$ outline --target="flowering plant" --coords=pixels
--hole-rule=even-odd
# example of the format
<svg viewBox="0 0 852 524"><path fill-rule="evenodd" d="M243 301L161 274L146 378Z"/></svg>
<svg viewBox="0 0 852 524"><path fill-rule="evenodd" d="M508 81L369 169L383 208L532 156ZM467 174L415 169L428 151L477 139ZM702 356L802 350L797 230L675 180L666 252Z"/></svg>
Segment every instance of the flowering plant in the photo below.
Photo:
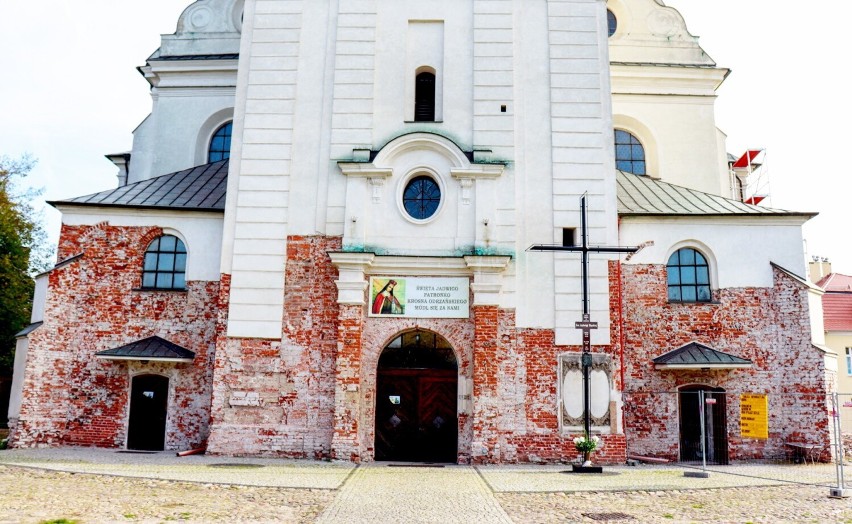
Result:
<svg viewBox="0 0 852 524"><path fill-rule="evenodd" d="M598 436L592 436L590 439L587 434L582 437L576 437L573 441L575 446L577 450L584 453L588 453L594 451L598 447L600 440Z"/></svg>

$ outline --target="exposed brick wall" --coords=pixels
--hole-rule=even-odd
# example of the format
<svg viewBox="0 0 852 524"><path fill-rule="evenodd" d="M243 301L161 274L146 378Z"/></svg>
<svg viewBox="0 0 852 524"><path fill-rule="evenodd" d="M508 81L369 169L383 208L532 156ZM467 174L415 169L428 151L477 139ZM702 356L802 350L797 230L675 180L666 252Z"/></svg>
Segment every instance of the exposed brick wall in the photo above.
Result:
<svg viewBox="0 0 852 524"><path fill-rule="evenodd" d="M688 385L705 385L727 391L727 427L730 459L785 456L784 441L808 434L808 440L829 442L826 406L827 376L821 352L811 345L807 287L774 267L774 285L770 288L743 288L715 290L712 303L670 303L667 298L665 265L624 265L623 270L626 392L625 397L625 425L629 451L634 454L657 456L677 460L679 456L678 388ZM752 369L674 371L654 369L652 359L694 341L754 361ZM766 393L770 395L770 440L741 439L739 428L739 393Z"/></svg>
<svg viewBox="0 0 852 524"><path fill-rule="evenodd" d="M361 379L362 361L362 339L364 312L364 307L356 305L341 305L338 330L337 349L334 376L335 381L334 402L334 417L332 443L332 459L360 462L361 458L364 427L366 423L363 413L362 396L364 392Z"/></svg>
<svg viewBox="0 0 852 524"><path fill-rule="evenodd" d="M399 333L418 328L436 332L453 346L459 363L460 392L472 384L469 398L459 397L459 463L563 463L579 459L572 440L580 433L559 428L559 355L580 352L579 346L556 346L553 330L517 328L514 311L491 306L473 306L470 319L369 318L363 306L337 304L336 270L326 253L342 249L340 237L288 237L282 337L274 340L228 338L226 331L231 276L222 274L220 282L189 282L187 293L139 291L142 257L148 242L162 232L157 228L121 228L102 225L62 228L60 259L83 252L84 257L51 273L45 324L31 335L23 406L12 444L22 446L77 444L116 447L124 446L130 378L139 373L159 373L171 379L167 448L180 449L207 443L209 453L365 461L374 460L376 369L382 351ZM616 398L612 434L603 434L604 446L593 455L597 463L623 463L628 452L677 459L679 442L677 387L699 383L733 392L727 404L729 445L733 459L783 455L785 439L828 439L824 392L833 384L819 352L810 343L807 291L800 283L776 269L774 287L718 290L713 304L672 304L667 301L665 266L622 265L614 261L609 265L611 344L591 348L610 357L612 390L626 390L624 408ZM754 369L676 372L654 370L651 359L694 340L756 362ZM193 364L125 363L96 360L93 353L156 334L197 352ZM767 442L738 438L739 392L766 392L777 397L770 400L772 437Z"/></svg>
<svg viewBox="0 0 852 524"><path fill-rule="evenodd" d="M292 236L287 239L287 258L283 320L284 327L281 340L239 339L227 338L225 333L226 313L224 306L220 311L219 336L217 340L211 430L208 448L210 453L288 457L327 458L331 456L332 430L335 411L335 360L338 349L338 308L335 282L337 273L326 252L341 250L340 237L306 237ZM220 304L227 304L227 291L224 284ZM222 283L230 282L228 275L223 275Z"/></svg>
<svg viewBox="0 0 852 524"><path fill-rule="evenodd" d="M574 447L573 438L583 433L559 429L558 360L561 353L582 351L580 346L555 346L553 330L517 329L513 311L491 308L481 311L474 307L477 321L477 343L475 360L481 358L486 364L474 372L475 379L479 380L483 387L474 386L474 436L473 459L474 463L567 463L578 459L580 455ZM624 463L626 447L623 434L603 434L603 446L593 455L596 463ZM592 352L609 354L614 360L618 358L618 343L607 346L592 346ZM484 331L479 331L480 312L484 318Z"/></svg>
<svg viewBox="0 0 852 524"><path fill-rule="evenodd" d="M125 446L130 382L132 376L142 373L162 374L170 378L169 407L166 440L166 449L184 449L199 445L206 439L208 428L213 348L215 334L217 282L188 282L186 292L161 292L139 291L144 252L151 240L162 234L162 229L150 227L116 227L104 223L94 226L63 226L59 246L59 260L83 253L81 258L50 273L44 324L30 335L20 418L12 445L19 447L67 444L118 447ZM126 344L155 334L195 352L194 362L176 364L104 361L94 357L96 352Z"/></svg>

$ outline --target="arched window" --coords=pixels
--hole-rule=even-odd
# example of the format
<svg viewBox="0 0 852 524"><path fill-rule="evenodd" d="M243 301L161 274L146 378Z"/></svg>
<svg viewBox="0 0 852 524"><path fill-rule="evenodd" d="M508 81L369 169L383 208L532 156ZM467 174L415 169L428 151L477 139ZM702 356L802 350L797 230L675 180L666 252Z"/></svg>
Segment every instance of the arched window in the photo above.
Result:
<svg viewBox="0 0 852 524"><path fill-rule="evenodd" d="M645 153L644 148L639 140L629 132L621 130L615 130L615 148L616 168L622 171L638 175L646 175L646 170Z"/></svg>
<svg viewBox="0 0 852 524"><path fill-rule="evenodd" d="M609 10L607 10L608 34L609 38L616 32L617 26L617 20L614 14Z"/></svg>
<svg viewBox="0 0 852 524"><path fill-rule="evenodd" d="M667 264L668 299L672 302L711 302L709 268L706 258L697 250L690 248L682 248L672 254Z"/></svg>
<svg viewBox="0 0 852 524"><path fill-rule="evenodd" d="M424 220L429 218L434 215L439 206L441 198L441 191L439 186L434 179L428 176L422 175L416 177L409 181L404 190L403 195L403 205L407 213L413 218L417 220Z"/></svg>
<svg viewBox="0 0 852 524"><path fill-rule="evenodd" d="M208 151L208 162L215 162L229 158L231 146L232 122L227 122L216 131L211 139Z"/></svg>
<svg viewBox="0 0 852 524"><path fill-rule="evenodd" d="M434 73L430 72L422 72L416 75L415 92L415 108L414 121L435 121L436 78Z"/></svg>
<svg viewBox="0 0 852 524"><path fill-rule="evenodd" d="M148 247L145 253L142 284L143 289L185 289L185 273L187 253L184 243L174 235L164 235L153 240Z"/></svg>

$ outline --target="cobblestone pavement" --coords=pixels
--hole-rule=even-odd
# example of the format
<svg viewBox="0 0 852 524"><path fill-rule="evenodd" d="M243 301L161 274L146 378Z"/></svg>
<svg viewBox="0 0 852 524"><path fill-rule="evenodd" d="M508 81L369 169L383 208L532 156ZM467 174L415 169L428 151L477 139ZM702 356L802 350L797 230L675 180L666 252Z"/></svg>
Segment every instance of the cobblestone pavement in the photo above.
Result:
<svg viewBox="0 0 852 524"><path fill-rule="evenodd" d="M333 524L368 522L425 523L508 523L512 522L496 500L491 491L473 468L461 466L448 466L444 468L416 467L390 467L378 465L359 468L347 482L336 499L319 518L318 523Z"/></svg>
<svg viewBox="0 0 852 524"><path fill-rule="evenodd" d="M157 523L174 521L189 523L228 522L289 523L313 523L317 516L334 499L336 492L331 490L252 487L93 475L15 467L0 466L0 523L38 523L62 519L84 523Z"/></svg>
<svg viewBox="0 0 852 524"><path fill-rule="evenodd" d="M824 479L830 478L831 466L740 466L726 470L734 474L712 473L709 479L687 479L678 467L606 468L605 474L589 476L566 473L565 466L402 467L374 464L356 468L347 464L201 456L176 459L173 453L150 455L124 454L113 451L72 449L0 451L0 523L38 523L62 518L83 523L120 522L269 522L378 523L391 522L480 523L653 522L774 523L781 522L852 523L852 499L831 499ZM815 486L759 479L763 475L824 484Z"/></svg>

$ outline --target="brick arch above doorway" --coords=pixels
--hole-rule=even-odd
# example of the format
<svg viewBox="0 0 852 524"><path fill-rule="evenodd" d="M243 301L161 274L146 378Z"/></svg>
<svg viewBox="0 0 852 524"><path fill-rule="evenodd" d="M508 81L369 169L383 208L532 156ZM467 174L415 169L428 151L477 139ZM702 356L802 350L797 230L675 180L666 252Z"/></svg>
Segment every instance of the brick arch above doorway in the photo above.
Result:
<svg viewBox="0 0 852 524"><path fill-rule="evenodd" d="M362 360L362 371L367 372L372 372L373 384L375 379L375 372L379 358L387 345L402 333L418 329L432 332L444 338L454 350L458 365L459 375L467 377L472 376L474 325L472 319L416 319L394 318L367 318L364 323L364 328L362 336L363 349Z"/></svg>
<svg viewBox="0 0 852 524"><path fill-rule="evenodd" d="M366 452L361 456L365 460L375 459L375 428L378 361L385 347L401 334L418 329L433 332L444 338L455 351L458 368L458 388L460 393L472 391L474 327L473 319L416 319L394 318L366 318L362 332L361 387L364 408L362 421L363 441L366 445ZM470 401L460 398L458 406L458 461L463 463L469 460L472 435L470 412Z"/></svg>

